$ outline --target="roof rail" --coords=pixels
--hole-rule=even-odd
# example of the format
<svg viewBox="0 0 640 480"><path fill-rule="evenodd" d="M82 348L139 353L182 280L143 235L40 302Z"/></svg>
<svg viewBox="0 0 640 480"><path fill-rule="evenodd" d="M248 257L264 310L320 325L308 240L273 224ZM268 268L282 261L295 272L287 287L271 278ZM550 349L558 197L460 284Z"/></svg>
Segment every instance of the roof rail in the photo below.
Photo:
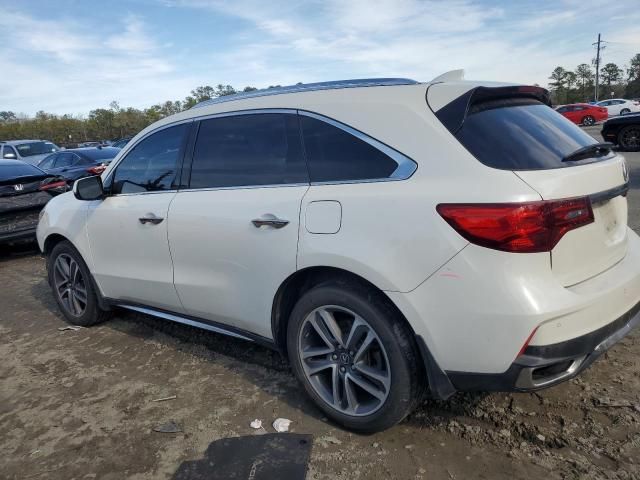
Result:
<svg viewBox="0 0 640 480"><path fill-rule="evenodd" d="M290 93L297 93L311 91L352 88L382 86L407 85L419 84L416 80L401 78L372 78L370 79L360 79L342 80L294 85L257 90L218 97L200 102L191 108L197 108L209 105L228 102L236 100Z"/></svg>

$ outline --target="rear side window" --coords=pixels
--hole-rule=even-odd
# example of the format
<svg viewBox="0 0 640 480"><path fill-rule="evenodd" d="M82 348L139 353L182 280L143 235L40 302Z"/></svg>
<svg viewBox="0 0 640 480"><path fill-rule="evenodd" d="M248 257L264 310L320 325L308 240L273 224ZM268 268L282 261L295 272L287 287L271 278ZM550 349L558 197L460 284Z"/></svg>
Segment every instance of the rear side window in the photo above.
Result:
<svg viewBox="0 0 640 480"><path fill-rule="evenodd" d="M139 193L154 191L160 191L172 189L182 152L185 135L190 125L186 123L177 126L166 128L145 138L136 145L117 166L113 177L112 192L116 194Z"/></svg>
<svg viewBox="0 0 640 480"><path fill-rule="evenodd" d="M335 126L317 119L301 115L300 119L309 167L310 178L312 182L350 181L382 179L387 178L398 168L398 163L393 159L370 144Z"/></svg>
<svg viewBox="0 0 640 480"><path fill-rule="evenodd" d="M293 114L266 113L262 114L243 115L215 118L201 121L194 150L191 171L190 188L212 188L307 183L308 179L297 122L297 116Z"/></svg>
<svg viewBox="0 0 640 480"><path fill-rule="evenodd" d="M455 134L456 138L482 163L493 168L509 170L534 170L567 167L574 164L570 162L562 162L563 158L581 148L596 143L596 140L552 109L537 100L525 98L488 100L472 105L461 127Z"/></svg>

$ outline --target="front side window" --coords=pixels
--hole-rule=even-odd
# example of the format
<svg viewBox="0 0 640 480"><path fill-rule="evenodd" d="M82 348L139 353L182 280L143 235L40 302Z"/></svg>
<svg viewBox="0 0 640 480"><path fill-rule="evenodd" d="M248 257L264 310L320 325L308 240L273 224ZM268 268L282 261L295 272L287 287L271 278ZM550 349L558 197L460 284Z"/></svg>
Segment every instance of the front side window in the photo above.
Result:
<svg viewBox="0 0 640 480"><path fill-rule="evenodd" d="M214 118L201 121L194 150L191 171L190 188L213 188L308 183L308 177L302 149L296 115L280 113L262 113Z"/></svg>
<svg viewBox="0 0 640 480"><path fill-rule="evenodd" d="M309 166L310 178L312 182L322 182L372 180L388 178L398 167L398 163L393 159L370 144L339 128L326 122L306 116L300 115L305 149Z"/></svg>
<svg viewBox="0 0 640 480"><path fill-rule="evenodd" d="M15 150L12 147L8 146L4 146L3 155L4 158L16 159L17 158Z"/></svg>
<svg viewBox="0 0 640 480"><path fill-rule="evenodd" d="M174 188L185 136L190 124L186 123L164 129L145 138L136 145L117 166L113 178L111 190L113 194L143 193L144 192L168 190Z"/></svg>
<svg viewBox="0 0 640 480"><path fill-rule="evenodd" d="M53 168L53 164L56 159L59 156L56 154L46 157L38 166L39 168L44 169L49 169Z"/></svg>

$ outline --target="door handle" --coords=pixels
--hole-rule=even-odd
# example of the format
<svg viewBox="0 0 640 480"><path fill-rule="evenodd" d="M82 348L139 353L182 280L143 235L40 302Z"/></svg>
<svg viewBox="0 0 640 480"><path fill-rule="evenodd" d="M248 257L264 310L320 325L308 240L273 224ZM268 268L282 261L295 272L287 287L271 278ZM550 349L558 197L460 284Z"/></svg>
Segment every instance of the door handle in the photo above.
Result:
<svg viewBox="0 0 640 480"><path fill-rule="evenodd" d="M144 225L145 224L149 223L155 225L160 224L164 219L165 218L158 217L152 213L148 213L144 216L139 218L139 222Z"/></svg>
<svg viewBox="0 0 640 480"><path fill-rule="evenodd" d="M289 220L280 219L272 214L265 214L260 218L252 220L253 225L257 228L264 226L269 226L278 229L282 228L289 224Z"/></svg>

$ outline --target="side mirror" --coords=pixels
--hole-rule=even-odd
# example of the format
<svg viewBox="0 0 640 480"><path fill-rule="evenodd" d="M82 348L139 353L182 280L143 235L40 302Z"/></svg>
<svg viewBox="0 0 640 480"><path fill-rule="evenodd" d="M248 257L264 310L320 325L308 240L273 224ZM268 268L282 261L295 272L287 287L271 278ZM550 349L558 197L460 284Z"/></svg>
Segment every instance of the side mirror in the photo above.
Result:
<svg viewBox="0 0 640 480"><path fill-rule="evenodd" d="M91 176L79 179L74 182L73 189L74 196L78 199L87 201L98 200L104 198L104 191L101 177L96 175L97 176Z"/></svg>
<svg viewBox="0 0 640 480"><path fill-rule="evenodd" d="M12 152L8 152L3 155L4 160L5 159L17 159L16 154Z"/></svg>

